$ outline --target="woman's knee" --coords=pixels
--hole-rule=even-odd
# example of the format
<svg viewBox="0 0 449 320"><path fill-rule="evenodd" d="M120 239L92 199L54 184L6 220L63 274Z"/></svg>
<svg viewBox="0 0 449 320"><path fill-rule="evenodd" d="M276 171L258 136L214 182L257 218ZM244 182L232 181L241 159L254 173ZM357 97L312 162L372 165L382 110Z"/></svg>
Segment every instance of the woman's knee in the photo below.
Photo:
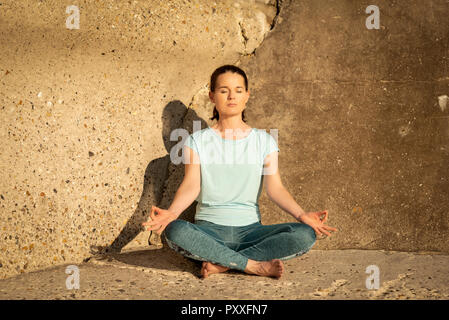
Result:
<svg viewBox="0 0 449 320"><path fill-rule="evenodd" d="M304 248L311 248L314 244L316 241L316 235L314 229L310 226L306 224L298 223L295 228L294 233L295 231L295 237L298 241L299 245Z"/></svg>
<svg viewBox="0 0 449 320"><path fill-rule="evenodd" d="M178 219L171 221L166 227L164 231L166 239L173 242L178 243L179 243L181 238L183 234L186 234L186 227L188 227L188 222L184 220Z"/></svg>

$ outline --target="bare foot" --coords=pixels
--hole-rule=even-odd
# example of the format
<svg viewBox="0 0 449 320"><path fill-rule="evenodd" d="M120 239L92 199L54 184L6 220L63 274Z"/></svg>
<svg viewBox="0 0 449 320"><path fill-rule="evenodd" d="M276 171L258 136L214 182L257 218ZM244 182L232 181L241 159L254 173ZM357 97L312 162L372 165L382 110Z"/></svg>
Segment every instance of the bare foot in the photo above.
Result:
<svg viewBox="0 0 449 320"><path fill-rule="evenodd" d="M220 273L225 272L230 269L230 268L219 265L214 264L210 262L205 262L205 260L202 264L201 274L203 278L203 279L208 277L210 275L216 273Z"/></svg>
<svg viewBox="0 0 449 320"><path fill-rule="evenodd" d="M277 259L275 259L268 261L262 261L248 260L248 264L245 270L246 273L277 278L281 277L284 271L284 266L281 260Z"/></svg>

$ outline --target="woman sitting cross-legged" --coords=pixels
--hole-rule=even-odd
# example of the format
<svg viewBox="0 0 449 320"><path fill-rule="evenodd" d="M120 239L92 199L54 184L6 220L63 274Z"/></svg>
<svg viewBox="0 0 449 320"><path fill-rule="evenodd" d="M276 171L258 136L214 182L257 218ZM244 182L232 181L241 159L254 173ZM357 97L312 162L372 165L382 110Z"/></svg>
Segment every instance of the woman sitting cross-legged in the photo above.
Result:
<svg viewBox="0 0 449 320"><path fill-rule="evenodd" d="M203 261L201 273L204 279L211 274L234 269L250 274L280 278L284 271L283 261L305 254L314 244L317 236L323 235L330 236L336 229L325 224L328 217L328 211L306 212L300 207L282 184L278 167L278 146L276 140L266 131L250 127L244 118L244 109L249 98L248 81L245 72L236 66L226 65L215 70L211 77L209 98L215 105L213 117L217 122L214 126L199 130L188 136L183 147L183 154L185 166L185 175L169 208L164 209L153 206L150 215L150 220L142 224L160 235L165 230L165 239L170 247L188 258ZM270 199L282 209L293 216L298 222L261 225L258 201L263 184ZM179 219L180 214L190 206L194 200L198 201L194 223Z"/></svg>

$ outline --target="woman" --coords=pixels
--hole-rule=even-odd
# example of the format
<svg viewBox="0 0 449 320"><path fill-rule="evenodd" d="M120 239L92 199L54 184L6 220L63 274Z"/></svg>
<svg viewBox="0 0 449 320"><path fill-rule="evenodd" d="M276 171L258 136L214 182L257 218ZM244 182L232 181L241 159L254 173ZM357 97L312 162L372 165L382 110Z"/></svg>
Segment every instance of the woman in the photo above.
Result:
<svg viewBox="0 0 449 320"><path fill-rule="evenodd" d="M215 126L194 132L185 140L184 149L185 176L175 195L172 203L167 210L153 206L150 214L151 220L142 224L160 235L165 229L165 238L170 247L188 258L203 261L201 272L203 278L207 278L210 274L224 272L230 269L235 269L250 274L280 278L285 270L282 261L302 255L312 247L318 234L330 236L330 231L338 230L324 224L328 216L328 211L306 213L295 201L283 185L277 168L279 148L273 137L264 130L253 128L246 124L244 109L249 98L248 81L245 72L236 66L226 65L215 70L211 77L209 97L215 105L212 120L217 119ZM281 209L293 216L298 222L269 225L261 225L258 199L264 184L268 195ZM198 201L194 224L177 218L194 200Z"/></svg>

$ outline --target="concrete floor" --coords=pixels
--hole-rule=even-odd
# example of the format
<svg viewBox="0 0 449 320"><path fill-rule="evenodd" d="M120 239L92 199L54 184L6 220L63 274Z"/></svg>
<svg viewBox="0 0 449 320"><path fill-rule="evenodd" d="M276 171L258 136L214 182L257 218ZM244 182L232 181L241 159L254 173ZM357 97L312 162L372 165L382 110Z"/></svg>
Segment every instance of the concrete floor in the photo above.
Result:
<svg viewBox="0 0 449 320"><path fill-rule="evenodd" d="M81 299L202 299L206 300L225 299L277 299L281 300L302 299L449 299L449 256L435 253L416 253L357 250L313 250L300 257L284 262L286 272L279 280L247 274L236 271L213 275L204 280L199 278L201 264L185 258L169 249L154 246L91 259L87 262L78 264L80 289L67 290L66 283L66 265L20 275L0 281L0 299ZM370 264L379 267L379 289L366 289L366 279L371 275L365 272Z"/></svg>

